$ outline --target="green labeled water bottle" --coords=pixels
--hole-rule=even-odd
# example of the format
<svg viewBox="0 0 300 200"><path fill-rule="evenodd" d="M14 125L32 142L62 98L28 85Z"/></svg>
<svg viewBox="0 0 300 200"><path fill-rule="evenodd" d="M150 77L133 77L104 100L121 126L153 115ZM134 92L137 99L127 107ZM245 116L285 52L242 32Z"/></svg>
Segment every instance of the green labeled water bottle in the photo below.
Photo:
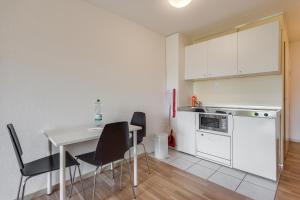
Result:
<svg viewBox="0 0 300 200"><path fill-rule="evenodd" d="M95 103L95 115L94 119L95 125L99 127L100 126L101 126L103 119L102 107L102 103L101 103L100 99L96 99L98 100Z"/></svg>

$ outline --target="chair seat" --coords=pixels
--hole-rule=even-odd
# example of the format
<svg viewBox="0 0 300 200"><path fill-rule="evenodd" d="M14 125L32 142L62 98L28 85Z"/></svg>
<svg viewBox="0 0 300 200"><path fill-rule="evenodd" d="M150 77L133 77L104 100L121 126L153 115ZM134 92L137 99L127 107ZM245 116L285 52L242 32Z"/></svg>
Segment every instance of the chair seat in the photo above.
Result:
<svg viewBox="0 0 300 200"><path fill-rule="evenodd" d="M34 176L42 174L48 172L54 171L59 169L60 167L59 153L51 155L47 157L46 157L24 164L24 168L21 171L22 175L25 176ZM66 154L66 167L70 167L75 165L79 165L79 164L67 151Z"/></svg>
<svg viewBox="0 0 300 200"><path fill-rule="evenodd" d="M101 161L97 160L95 160L95 152L96 154L95 150L94 152L85 153L85 154L78 155L75 157L85 162L95 166L99 166L101 165Z"/></svg>

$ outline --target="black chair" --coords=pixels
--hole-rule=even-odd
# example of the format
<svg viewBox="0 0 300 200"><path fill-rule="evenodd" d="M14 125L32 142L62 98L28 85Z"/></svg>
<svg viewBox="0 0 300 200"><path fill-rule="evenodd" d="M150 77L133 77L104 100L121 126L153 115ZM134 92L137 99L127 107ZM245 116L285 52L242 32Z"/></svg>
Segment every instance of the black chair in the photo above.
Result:
<svg viewBox="0 0 300 200"><path fill-rule="evenodd" d="M22 158L23 152L18 138L15 130L13 124L8 124L7 127L9 131L12 144L16 155L20 170L21 174L21 177L18 190L17 199L18 200L19 200L19 197L22 183L23 177L26 177L25 181L23 185L22 198L22 200L24 199L25 187L28 180L33 177L39 175L49 172L57 170L60 168L59 161L59 154L55 154L24 164ZM82 189L84 193L81 177L81 174L79 166L79 164L67 151L66 153L66 167L68 167L69 168L71 184L70 196L71 196L73 187L73 183L74 179L71 174L71 166L73 166L78 167L80 178Z"/></svg>
<svg viewBox="0 0 300 200"><path fill-rule="evenodd" d="M128 171L130 178L131 185L134 198L136 198L135 192L133 187L130 169L130 164L123 155L128 151L129 147L129 131L128 122L116 122L118 123L113 123L105 125L97 145L96 151L76 156L76 158L81 160L92 165L96 166L94 177L93 200L94 200L95 196L96 180L97 172L100 166L100 175L103 167L105 165L122 159L121 170L122 175L122 169L123 161L126 161L128 167ZM120 188L122 183L122 179L120 177Z"/></svg>
<svg viewBox="0 0 300 200"><path fill-rule="evenodd" d="M150 170L148 160L148 155L145 146L143 142L143 139L146 135L146 114L143 112L134 112L133 116L131 120L131 125L134 125L142 127L142 129L138 131L137 132L137 145L142 145L144 150L144 154L147 162L148 172L149 174L150 172ZM130 148L133 147L133 137L131 137L130 140L129 144ZM131 153L129 149L129 155L131 161Z"/></svg>

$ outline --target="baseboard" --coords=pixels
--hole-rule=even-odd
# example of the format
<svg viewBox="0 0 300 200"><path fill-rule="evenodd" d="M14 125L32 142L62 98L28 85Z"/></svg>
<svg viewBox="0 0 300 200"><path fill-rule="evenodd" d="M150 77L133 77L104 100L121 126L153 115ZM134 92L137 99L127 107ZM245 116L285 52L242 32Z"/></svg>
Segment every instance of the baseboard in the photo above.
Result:
<svg viewBox="0 0 300 200"><path fill-rule="evenodd" d="M45 188L38 191L28 194L24 196L24 200L30 200L47 194L47 188ZM94 176L94 171L92 171L82 175L82 179L86 179L91 177ZM52 185L52 191L58 190L59 188L59 183ZM120 166L121 161L118 161L114 163L115 168L121 167ZM80 181L80 178L78 177L76 177L74 181L74 183L76 183ZM144 153L138 155L138 159L144 156ZM69 186L70 184L70 180L66 181L66 186ZM111 165L107 165L103 167L104 169L110 166Z"/></svg>
<svg viewBox="0 0 300 200"><path fill-rule="evenodd" d="M293 142L300 143L300 138L289 138L289 141Z"/></svg>

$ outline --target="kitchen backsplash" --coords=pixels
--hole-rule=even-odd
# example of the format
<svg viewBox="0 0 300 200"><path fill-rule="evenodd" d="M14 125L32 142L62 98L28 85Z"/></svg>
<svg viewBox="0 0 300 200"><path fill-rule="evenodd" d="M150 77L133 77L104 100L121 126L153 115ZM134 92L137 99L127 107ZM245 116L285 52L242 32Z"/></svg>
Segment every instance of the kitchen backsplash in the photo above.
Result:
<svg viewBox="0 0 300 200"><path fill-rule="evenodd" d="M242 105L265 106L282 106L283 99L282 82L282 75L267 75L263 76L247 77L232 78L209 80L198 81L194 82L193 89L194 93L203 104L204 105Z"/></svg>

